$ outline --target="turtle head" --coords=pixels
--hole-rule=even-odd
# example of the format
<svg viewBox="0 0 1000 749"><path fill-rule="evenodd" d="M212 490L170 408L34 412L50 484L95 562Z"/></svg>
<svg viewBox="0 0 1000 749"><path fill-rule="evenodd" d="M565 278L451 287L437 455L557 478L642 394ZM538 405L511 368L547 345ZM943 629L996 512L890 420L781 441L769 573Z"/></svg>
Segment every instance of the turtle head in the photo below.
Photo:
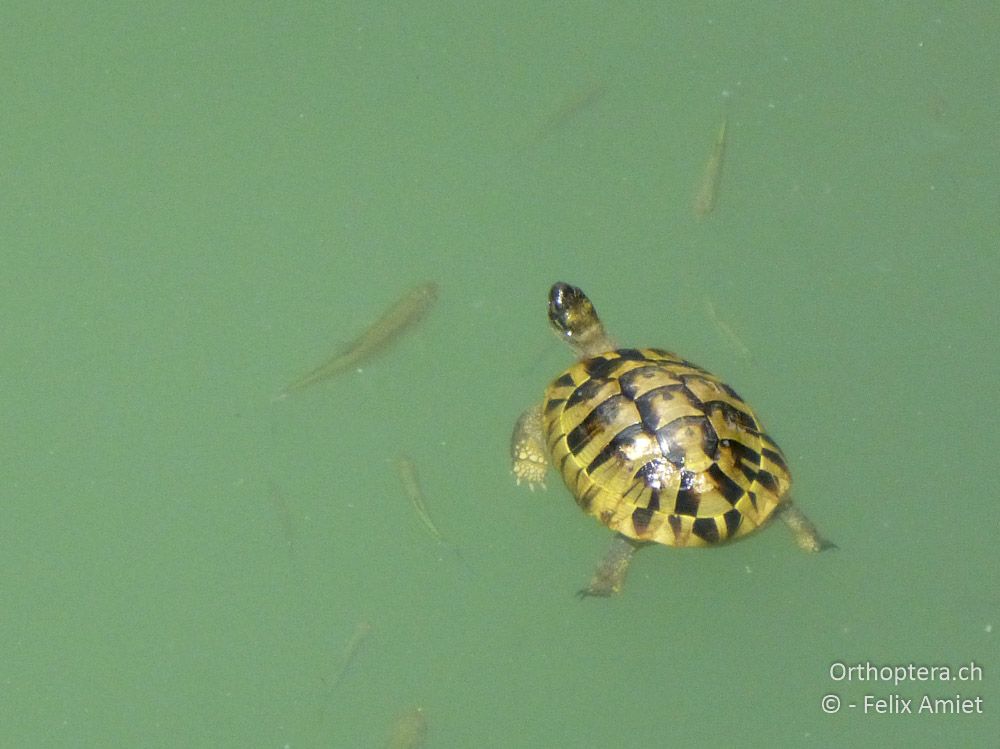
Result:
<svg viewBox="0 0 1000 749"><path fill-rule="evenodd" d="M614 348L592 303L581 289L559 281L552 286L549 294L548 313L550 322L555 331L574 348L578 355L586 357L606 352Z"/></svg>

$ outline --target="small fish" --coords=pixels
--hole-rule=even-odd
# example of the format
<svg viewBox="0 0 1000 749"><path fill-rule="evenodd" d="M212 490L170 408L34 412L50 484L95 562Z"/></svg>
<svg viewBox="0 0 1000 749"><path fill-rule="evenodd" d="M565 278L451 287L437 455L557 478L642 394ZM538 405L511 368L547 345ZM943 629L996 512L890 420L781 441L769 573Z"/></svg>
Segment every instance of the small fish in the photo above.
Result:
<svg viewBox="0 0 1000 749"><path fill-rule="evenodd" d="M729 341L744 357L748 359L752 358L751 351L739 337L729 324L718 317L715 307L710 298L706 303L707 310L713 322L719 330Z"/></svg>
<svg viewBox="0 0 1000 749"><path fill-rule="evenodd" d="M370 622L363 620L358 623L353 634L346 644L340 660L340 665L337 671L334 675L330 683L329 690L334 690L340 683L349 669L362 645L370 634L373 628Z"/></svg>
<svg viewBox="0 0 1000 749"><path fill-rule="evenodd" d="M325 722L327 707L333 700L336 690L344 679L363 644L370 634L373 628L371 622L362 619L357 625L353 633L347 642L341 655L339 665L329 682L321 675L320 680L325 687L324 698L318 710L317 723L321 725Z"/></svg>
<svg viewBox="0 0 1000 749"><path fill-rule="evenodd" d="M438 285L433 282L426 282L411 289L388 309L343 351L288 385L278 399L282 399L293 393L300 391L314 384L356 368L360 364L380 353L425 316L438 297Z"/></svg>
<svg viewBox="0 0 1000 749"><path fill-rule="evenodd" d="M563 100L545 119L525 145L525 147L530 147L538 144L545 140L553 133L561 129L582 112L590 107L604 96L608 88L607 84L601 81L594 81L584 88L578 90Z"/></svg>
<svg viewBox="0 0 1000 749"><path fill-rule="evenodd" d="M427 733L427 722L423 709L418 707L398 716L392 727L389 740L386 745L387 749L418 749L424 745Z"/></svg>
<svg viewBox="0 0 1000 749"><path fill-rule="evenodd" d="M396 467L404 492L414 508L416 513L434 539L439 543L450 548L458 555L458 550L449 542L445 538L431 518L424 502L424 495L417 474L414 462L408 456L400 456L396 461Z"/></svg>
<svg viewBox="0 0 1000 749"><path fill-rule="evenodd" d="M283 493L274 480L267 476L265 479L271 506L280 523L284 543L290 556L294 556L295 546L297 535L297 525L294 513Z"/></svg>
<svg viewBox="0 0 1000 749"><path fill-rule="evenodd" d="M721 177L726 144L727 119L723 119L716 136L712 151L706 164L702 178L695 196L693 207L695 215L700 219L708 215L716 205Z"/></svg>

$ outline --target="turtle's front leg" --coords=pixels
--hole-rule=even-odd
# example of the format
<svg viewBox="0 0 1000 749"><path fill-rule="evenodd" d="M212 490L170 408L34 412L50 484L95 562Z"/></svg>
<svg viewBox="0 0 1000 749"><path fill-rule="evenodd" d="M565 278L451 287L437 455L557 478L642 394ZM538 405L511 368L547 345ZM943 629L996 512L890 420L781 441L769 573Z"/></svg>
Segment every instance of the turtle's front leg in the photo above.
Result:
<svg viewBox="0 0 1000 749"><path fill-rule="evenodd" d="M823 538L814 525L790 500L786 500L779 509L779 515L791 531L798 546L802 549L809 552L817 552L832 548L837 548L835 544Z"/></svg>
<svg viewBox="0 0 1000 749"><path fill-rule="evenodd" d="M544 480L549 464L542 424L542 411L540 405L525 411L517 421L511 440L512 469L518 484L525 480L533 491L536 484L544 487Z"/></svg>
<svg viewBox="0 0 1000 749"><path fill-rule="evenodd" d="M638 543L616 532L612 545L599 565L587 587L579 591L577 595L581 598L594 596L601 597L608 597L619 593L623 585L633 556L638 547Z"/></svg>

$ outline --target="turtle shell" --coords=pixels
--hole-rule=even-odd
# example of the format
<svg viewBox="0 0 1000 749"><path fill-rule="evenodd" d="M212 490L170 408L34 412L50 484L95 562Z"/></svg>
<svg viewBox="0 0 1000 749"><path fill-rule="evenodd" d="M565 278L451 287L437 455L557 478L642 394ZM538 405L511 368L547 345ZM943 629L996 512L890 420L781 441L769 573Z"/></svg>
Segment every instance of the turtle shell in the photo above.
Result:
<svg viewBox="0 0 1000 749"><path fill-rule="evenodd" d="M671 353L657 349L620 349L577 361L548 386L543 404L543 425L548 451L580 507L606 526L634 540L682 547L711 545L743 536L762 526L777 509L792 482L783 454L775 442L765 433L753 411L734 390L712 374Z"/></svg>

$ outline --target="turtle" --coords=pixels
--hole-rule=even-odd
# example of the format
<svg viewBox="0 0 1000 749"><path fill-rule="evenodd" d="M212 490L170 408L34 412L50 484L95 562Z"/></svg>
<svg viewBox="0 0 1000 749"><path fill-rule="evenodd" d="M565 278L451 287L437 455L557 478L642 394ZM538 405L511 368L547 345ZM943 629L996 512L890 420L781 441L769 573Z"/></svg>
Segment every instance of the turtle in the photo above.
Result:
<svg viewBox="0 0 1000 749"><path fill-rule="evenodd" d="M779 516L789 528L799 548L811 553L834 547L790 499L791 476L784 454L747 403L719 377L669 351L656 348L619 348L608 335L590 299L578 288L559 281L549 291L548 316L553 329L573 348L578 360L549 383L542 402L525 411L516 422L511 441L512 468L518 484L543 488L549 464L557 468L579 507L615 533L613 543L580 596L610 596L620 592L635 550L654 543L678 547L710 547L747 536Z"/></svg>

